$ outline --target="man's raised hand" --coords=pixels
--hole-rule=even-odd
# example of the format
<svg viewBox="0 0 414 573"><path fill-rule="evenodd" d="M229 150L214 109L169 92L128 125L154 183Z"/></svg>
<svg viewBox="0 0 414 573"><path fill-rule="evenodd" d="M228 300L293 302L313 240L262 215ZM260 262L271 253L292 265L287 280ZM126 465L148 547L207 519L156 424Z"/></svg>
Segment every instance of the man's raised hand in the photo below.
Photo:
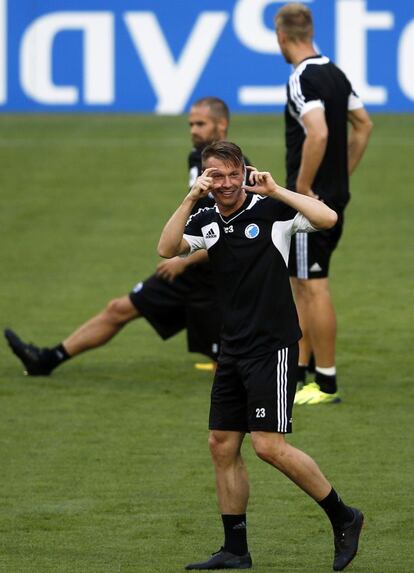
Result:
<svg viewBox="0 0 414 573"><path fill-rule="evenodd" d="M213 180L210 174L217 169L213 168L206 168L203 172L196 180L191 189L189 195L193 200L197 200L208 195L208 194L213 188Z"/></svg>
<svg viewBox="0 0 414 573"><path fill-rule="evenodd" d="M277 190L277 185L272 176L269 172L259 172L255 167L251 166L247 166L246 168L248 171L246 183L243 187L244 190L259 194L265 196L272 196Z"/></svg>

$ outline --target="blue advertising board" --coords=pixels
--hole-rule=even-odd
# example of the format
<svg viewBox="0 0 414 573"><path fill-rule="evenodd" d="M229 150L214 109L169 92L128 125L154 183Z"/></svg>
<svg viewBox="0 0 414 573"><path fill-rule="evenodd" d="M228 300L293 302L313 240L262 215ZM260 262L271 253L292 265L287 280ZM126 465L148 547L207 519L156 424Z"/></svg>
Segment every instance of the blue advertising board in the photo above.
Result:
<svg viewBox="0 0 414 573"><path fill-rule="evenodd" d="M0 0L0 111L75 111L150 112L164 114L182 114L194 99L207 95L216 95L226 100L233 111L263 112L281 110L285 100L285 83L290 71L281 54L274 33L273 16L284 0ZM369 110L414 112L414 0L306 0L314 13L316 46L344 70Z"/></svg>

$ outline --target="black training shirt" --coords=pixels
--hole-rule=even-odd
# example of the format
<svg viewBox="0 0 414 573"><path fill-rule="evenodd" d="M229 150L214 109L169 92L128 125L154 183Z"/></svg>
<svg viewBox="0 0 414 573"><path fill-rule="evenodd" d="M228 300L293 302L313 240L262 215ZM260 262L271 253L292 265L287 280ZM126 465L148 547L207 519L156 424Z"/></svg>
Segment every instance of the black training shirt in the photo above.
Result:
<svg viewBox="0 0 414 573"><path fill-rule="evenodd" d="M228 217L220 216L217 206L201 209L188 220L184 235L192 251L207 248L223 317L222 352L234 355L259 355L291 345L301 337L297 315L291 291L287 266L291 236L297 231L314 231L308 220L301 214L284 204L271 198L264 198L248 192L245 202L240 209Z"/></svg>
<svg viewBox="0 0 414 573"><path fill-rule="evenodd" d="M363 107L362 102L353 90L351 85L345 74L326 57L321 55L304 59L295 69L291 75L287 87L287 104L285 110L285 120L287 187L294 191L301 160L303 142L306 136L302 117L310 110L316 108L324 108L329 135L325 154L312 186L312 190L330 205L339 209L343 209L349 200L349 187L347 141L347 111Z"/></svg>

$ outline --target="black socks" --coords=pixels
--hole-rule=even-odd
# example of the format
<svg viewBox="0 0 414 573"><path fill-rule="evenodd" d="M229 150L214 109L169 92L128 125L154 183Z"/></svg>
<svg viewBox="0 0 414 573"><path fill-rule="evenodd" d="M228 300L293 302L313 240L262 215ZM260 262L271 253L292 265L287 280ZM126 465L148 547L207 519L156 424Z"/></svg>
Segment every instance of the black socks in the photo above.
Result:
<svg viewBox="0 0 414 573"><path fill-rule="evenodd" d="M310 374L315 374L315 367L316 367L314 354L312 353L309 359L309 362L307 368L307 372Z"/></svg>
<svg viewBox="0 0 414 573"><path fill-rule="evenodd" d="M233 515L221 514L225 535L224 550L240 556L248 553L246 523L246 514ZM345 525L351 523L354 518L354 512L349 506L345 505L334 489L332 488L329 494L323 499L317 503L326 513L331 523L334 530L343 529Z"/></svg>
<svg viewBox="0 0 414 573"><path fill-rule="evenodd" d="M343 528L345 524L353 521L354 517L354 513L350 507L346 506L333 488L332 488L330 494L322 500L317 503L323 508L331 522L333 529L337 530Z"/></svg>
<svg viewBox="0 0 414 573"><path fill-rule="evenodd" d="M234 515L230 515L222 514L222 518L225 536L224 547L225 550L239 556L245 555L248 551L247 542L246 519L246 514Z"/></svg>
<svg viewBox="0 0 414 573"><path fill-rule="evenodd" d="M300 383L305 384L306 378L307 367L302 365L298 365L297 370L297 383Z"/></svg>
<svg viewBox="0 0 414 573"><path fill-rule="evenodd" d="M319 386L321 391L330 394L334 394L337 390L336 375L329 375L323 374L316 369L315 381Z"/></svg>
<svg viewBox="0 0 414 573"><path fill-rule="evenodd" d="M312 353L309 359L309 361L308 365L304 365L300 364L298 365L297 376L297 383L302 383L303 385L306 383L306 379L307 375L314 375L315 373L315 361L313 353Z"/></svg>
<svg viewBox="0 0 414 573"><path fill-rule="evenodd" d="M60 344L55 347L51 349L46 348L41 351L41 356L42 362L53 370L62 363L69 359L70 357L63 345Z"/></svg>

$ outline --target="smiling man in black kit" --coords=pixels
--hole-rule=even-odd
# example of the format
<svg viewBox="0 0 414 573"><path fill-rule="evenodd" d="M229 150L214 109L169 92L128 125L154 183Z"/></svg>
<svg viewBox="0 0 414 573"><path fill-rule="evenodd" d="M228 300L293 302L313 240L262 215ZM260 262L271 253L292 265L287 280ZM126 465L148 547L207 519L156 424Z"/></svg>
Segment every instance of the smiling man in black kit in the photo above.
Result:
<svg viewBox="0 0 414 573"><path fill-rule="evenodd" d="M233 143L222 141L207 146L202 154L204 172L197 180L184 200L165 226L160 238L158 250L160 255L167 258L189 254L201 249L207 249L223 318L221 349L211 395L209 444L216 475L216 488L224 530L224 543L221 549L206 561L187 565L187 570L246 569L253 566L247 543L246 515L249 493L249 482L241 454L241 448L246 432L250 432L253 448L259 457L286 475L324 509L333 526L335 550L333 570L343 570L356 554L364 516L359 510L344 504L311 457L286 442L285 435L292 430L292 409L296 386L298 343L301 333L289 281L288 260L291 237L296 231L309 232L333 227L338 219L336 213L321 201L280 187L269 174L244 165L242 150ZM217 202L214 207L201 209L191 216L195 203L211 192ZM247 170L248 185L244 185Z"/></svg>

